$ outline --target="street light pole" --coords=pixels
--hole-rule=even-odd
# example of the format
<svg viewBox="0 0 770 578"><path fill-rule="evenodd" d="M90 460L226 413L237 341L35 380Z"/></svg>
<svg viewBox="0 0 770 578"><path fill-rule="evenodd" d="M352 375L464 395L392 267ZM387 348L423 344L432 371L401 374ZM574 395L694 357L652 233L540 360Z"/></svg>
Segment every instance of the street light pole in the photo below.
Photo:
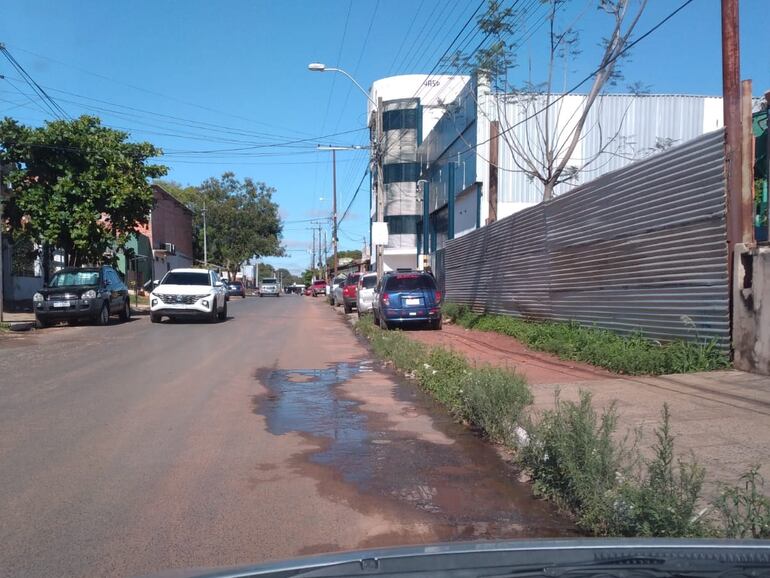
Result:
<svg viewBox="0 0 770 578"><path fill-rule="evenodd" d="M351 75L341 68L329 67L321 63L312 63L307 66L310 71L321 72L339 72L348 78L367 98L371 104L375 107L376 115L376 142L373 143L372 151L377 174L377 187L376 191L377 199L377 212L376 216L377 222L384 222L384 187L382 171L383 156L382 137L382 98L378 98L376 102L371 96ZM377 261L377 271L378 279L382 277L383 271L383 246L378 244L376 249Z"/></svg>
<svg viewBox="0 0 770 578"><path fill-rule="evenodd" d="M384 222L384 215L385 197L383 171L383 155L382 138L383 134L382 123L382 98L378 97L376 105L376 136L375 161L377 176L377 203L376 218L378 223ZM377 278L381 280L384 272L383 253L383 244L377 244L376 250Z"/></svg>

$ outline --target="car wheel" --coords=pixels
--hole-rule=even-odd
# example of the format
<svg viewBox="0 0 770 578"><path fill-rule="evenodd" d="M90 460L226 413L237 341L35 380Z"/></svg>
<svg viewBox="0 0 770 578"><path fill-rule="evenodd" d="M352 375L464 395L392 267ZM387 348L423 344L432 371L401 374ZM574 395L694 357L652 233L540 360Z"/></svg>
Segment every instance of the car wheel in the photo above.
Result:
<svg viewBox="0 0 770 578"><path fill-rule="evenodd" d="M246 297L246 295L244 294L240 296L243 298L241 299L245 299Z"/></svg>
<svg viewBox="0 0 770 578"><path fill-rule="evenodd" d="M160 323L161 321L161 315L153 314L151 312L150 317L151 324L152 323Z"/></svg>
<svg viewBox="0 0 770 578"><path fill-rule="evenodd" d="M344 311L347 315L348 314L352 313L352 305L348 304L349 303L344 303Z"/></svg>
<svg viewBox="0 0 770 578"><path fill-rule="evenodd" d="M48 321L37 318L36 317L35 327L39 329L47 328L50 324Z"/></svg>
<svg viewBox="0 0 770 578"><path fill-rule="evenodd" d="M222 321L226 320L227 316L227 302L225 302L224 306L221 312L220 311L217 315L218 320Z"/></svg>
<svg viewBox="0 0 770 578"><path fill-rule="evenodd" d="M378 316L375 311L374 313L373 311L373 320L374 324L378 326L380 325L380 321Z"/></svg>
<svg viewBox="0 0 770 578"><path fill-rule="evenodd" d="M109 309L107 303L104 303L96 320L97 325L104 326L108 325L109 321L110 314L109 313Z"/></svg>
<svg viewBox="0 0 770 578"><path fill-rule="evenodd" d="M439 318L432 321L431 322L431 328L434 330L441 330L442 326L442 318Z"/></svg>
<svg viewBox="0 0 770 578"><path fill-rule="evenodd" d="M125 322L129 320L131 316L130 300L127 298L124 303L124 306L122 310L119 315L120 321Z"/></svg>
<svg viewBox="0 0 770 578"><path fill-rule="evenodd" d="M389 330L390 328L387 322L384 318L380 318L379 323L381 329L385 330Z"/></svg>
<svg viewBox="0 0 770 578"><path fill-rule="evenodd" d="M259 297L262 298L263 296L263 294L261 293L259 293Z"/></svg>

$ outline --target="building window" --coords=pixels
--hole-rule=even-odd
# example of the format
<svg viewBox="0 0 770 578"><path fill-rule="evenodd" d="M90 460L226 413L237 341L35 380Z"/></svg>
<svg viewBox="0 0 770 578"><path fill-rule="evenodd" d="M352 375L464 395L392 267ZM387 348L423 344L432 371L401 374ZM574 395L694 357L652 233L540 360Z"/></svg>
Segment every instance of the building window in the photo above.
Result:
<svg viewBox="0 0 770 578"><path fill-rule="evenodd" d="M383 179L385 184L401 182L415 182L418 180L420 172L420 163L396 163L383 166Z"/></svg>
<svg viewBox="0 0 770 578"><path fill-rule="evenodd" d="M397 110L383 111L383 131L405 129L417 129L418 121L417 109L401 109Z"/></svg>
<svg viewBox="0 0 770 578"><path fill-rule="evenodd" d="M417 234L418 228L418 223L421 219L421 217L417 215L391 215L384 218L388 225L388 231L389 235L413 234Z"/></svg>

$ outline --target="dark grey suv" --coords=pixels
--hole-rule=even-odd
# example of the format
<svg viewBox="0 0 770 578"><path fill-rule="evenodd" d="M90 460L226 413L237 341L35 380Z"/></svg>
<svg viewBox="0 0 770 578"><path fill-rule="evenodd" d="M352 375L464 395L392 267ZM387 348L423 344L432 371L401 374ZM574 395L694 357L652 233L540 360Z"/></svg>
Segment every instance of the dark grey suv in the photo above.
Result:
<svg viewBox="0 0 770 578"><path fill-rule="evenodd" d="M127 321L131 315L128 290L118 273L110 266L98 267L64 268L54 274L49 283L33 297L33 306L38 327L44 327L56 322L67 321L89 320L99 325L108 325L110 315L117 314L122 321Z"/></svg>

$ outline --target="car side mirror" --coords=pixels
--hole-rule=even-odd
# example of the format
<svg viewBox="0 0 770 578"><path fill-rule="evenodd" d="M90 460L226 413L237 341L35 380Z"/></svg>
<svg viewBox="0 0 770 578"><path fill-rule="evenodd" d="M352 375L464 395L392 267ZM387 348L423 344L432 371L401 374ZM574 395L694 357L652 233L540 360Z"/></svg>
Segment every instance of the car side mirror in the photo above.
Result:
<svg viewBox="0 0 770 578"><path fill-rule="evenodd" d="M223 287L223 283L221 282L216 282L214 286L219 288Z"/></svg>

